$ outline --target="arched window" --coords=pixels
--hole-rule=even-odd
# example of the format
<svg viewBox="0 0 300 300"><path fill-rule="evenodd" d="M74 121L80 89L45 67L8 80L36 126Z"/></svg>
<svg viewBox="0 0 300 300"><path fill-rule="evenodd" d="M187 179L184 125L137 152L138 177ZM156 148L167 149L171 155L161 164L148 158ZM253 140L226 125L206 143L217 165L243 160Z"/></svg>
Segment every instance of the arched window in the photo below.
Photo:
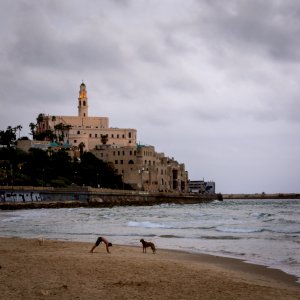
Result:
<svg viewBox="0 0 300 300"><path fill-rule="evenodd" d="M130 160L129 159L128 164L134 164L133 160Z"/></svg>

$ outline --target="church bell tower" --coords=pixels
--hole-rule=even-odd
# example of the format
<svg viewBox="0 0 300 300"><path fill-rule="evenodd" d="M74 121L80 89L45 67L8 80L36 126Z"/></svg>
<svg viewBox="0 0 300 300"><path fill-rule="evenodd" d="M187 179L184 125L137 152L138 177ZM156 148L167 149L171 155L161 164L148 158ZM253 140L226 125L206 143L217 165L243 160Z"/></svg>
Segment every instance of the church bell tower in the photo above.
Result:
<svg viewBox="0 0 300 300"><path fill-rule="evenodd" d="M80 87L78 102L78 116L81 117L88 117L88 100L87 95L86 86L82 81L82 85L81 83Z"/></svg>

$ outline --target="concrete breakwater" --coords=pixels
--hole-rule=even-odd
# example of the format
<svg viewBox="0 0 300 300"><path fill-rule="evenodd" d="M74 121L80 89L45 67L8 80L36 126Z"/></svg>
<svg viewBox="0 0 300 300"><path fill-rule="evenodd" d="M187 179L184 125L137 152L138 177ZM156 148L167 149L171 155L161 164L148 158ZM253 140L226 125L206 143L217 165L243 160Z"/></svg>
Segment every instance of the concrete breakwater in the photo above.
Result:
<svg viewBox="0 0 300 300"><path fill-rule="evenodd" d="M164 203L171 203L184 204L208 202L217 199L217 195L204 195L194 194L172 193L155 193L140 191L114 190L104 189L97 189L89 187L55 188L29 187L0 187L0 209L12 210L15 209L51 208L74 207L103 207L139 205L152 205Z"/></svg>
<svg viewBox="0 0 300 300"><path fill-rule="evenodd" d="M272 193L274 194L267 193L269 194L263 193L259 193L261 194L255 193L257 194L222 194L223 199L226 200L234 200L238 199L241 200L246 199L244 200L251 199L276 199L300 199L300 194L298 193Z"/></svg>

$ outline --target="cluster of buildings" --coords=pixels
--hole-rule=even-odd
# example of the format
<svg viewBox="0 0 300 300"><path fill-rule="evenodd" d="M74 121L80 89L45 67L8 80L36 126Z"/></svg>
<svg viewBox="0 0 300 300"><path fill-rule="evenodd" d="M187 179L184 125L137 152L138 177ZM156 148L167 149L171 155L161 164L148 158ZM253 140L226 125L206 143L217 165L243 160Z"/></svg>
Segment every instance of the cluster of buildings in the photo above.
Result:
<svg viewBox="0 0 300 300"><path fill-rule="evenodd" d="M44 140L18 140L17 147L27 152L30 148L38 148L47 151L57 151L63 148L68 152L70 156L79 159L82 150L91 152L98 158L113 165L116 173L122 176L123 182L132 186L133 189L154 192L187 192L207 194L211 194L215 193L215 186L214 182L195 181L188 181L188 173L185 169L185 164L177 162L174 158L168 157L163 153L156 152L154 146L142 145L137 142L137 130L132 128L115 128L109 127L109 118L89 116L89 109L86 85L83 82L80 86L78 101L78 116L61 116L39 115L36 126L36 134L40 134L46 132L54 132L55 136L58 137L58 141Z"/></svg>
<svg viewBox="0 0 300 300"><path fill-rule="evenodd" d="M40 115L36 125L36 133L39 134L48 131L54 132L59 138L59 142L30 140L19 140L17 147L27 151L31 148L37 148L54 151L64 148L74 157L79 157L79 151L89 151L100 159L113 165L116 173L122 176L123 182L131 185L134 189L155 192L189 192L188 177L188 173L185 169L185 164L177 162L174 158L167 157L162 153L156 152L154 146L142 145L137 143L137 130L132 128L115 128L109 127L109 117L95 117L89 116L89 109L86 85L83 82L80 86L78 101L78 116L60 116Z"/></svg>

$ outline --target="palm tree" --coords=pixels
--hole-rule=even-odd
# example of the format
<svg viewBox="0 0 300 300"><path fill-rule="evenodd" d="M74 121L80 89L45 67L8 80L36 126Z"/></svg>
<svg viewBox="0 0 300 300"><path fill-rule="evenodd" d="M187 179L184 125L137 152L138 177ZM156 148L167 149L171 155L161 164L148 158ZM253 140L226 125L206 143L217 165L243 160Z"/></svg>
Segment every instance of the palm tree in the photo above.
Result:
<svg viewBox="0 0 300 300"><path fill-rule="evenodd" d="M54 126L55 130L55 134L56 134L58 140L61 140L62 134L63 136L63 131L64 127L63 123L60 123ZM57 131L57 135L56 133Z"/></svg>
<svg viewBox="0 0 300 300"><path fill-rule="evenodd" d="M22 126L21 125L17 125L16 127L16 131L17 130L19 134L18 135L20 140L20 133L22 129Z"/></svg>
<svg viewBox="0 0 300 300"><path fill-rule="evenodd" d="M45 118L45 114L41 113L40 113L37 118L36 121L37 119L37 127L36 125L38 133L40 133L42 129L42 124Z"/></svg>
<svg viewBox="0 0 300 300"><path fill-rule="evenodd" d="M69 143L70 129L73 127L70 125L65 125L64 127L64 131L65 129L67 132L67 142Z"/></svg>
<svg viewBox="0 0 300 300"><path fill-rule="evenodd" d="M29 125L31 133L29 133L33 136L33 140L35 137L35 130L37 126L37 125L31 122Z"/></svg>

